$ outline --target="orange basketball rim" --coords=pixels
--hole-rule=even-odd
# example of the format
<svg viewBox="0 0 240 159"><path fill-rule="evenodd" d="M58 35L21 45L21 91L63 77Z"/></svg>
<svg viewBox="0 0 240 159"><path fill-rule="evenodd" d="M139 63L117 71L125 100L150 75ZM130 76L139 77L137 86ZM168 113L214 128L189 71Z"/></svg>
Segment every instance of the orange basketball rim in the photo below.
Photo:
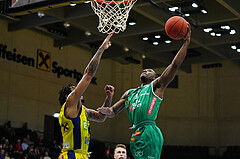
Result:
<svg viewBox="0 0 240 159"><path fill-rule="evenodd" d="M129 0L115 1L110 1L100 0L96 0L97 2L101 3L114 4L128 3L132 1L135 1L133 0ZM95 0L93 0L91 0L93 1Z"/></svg>

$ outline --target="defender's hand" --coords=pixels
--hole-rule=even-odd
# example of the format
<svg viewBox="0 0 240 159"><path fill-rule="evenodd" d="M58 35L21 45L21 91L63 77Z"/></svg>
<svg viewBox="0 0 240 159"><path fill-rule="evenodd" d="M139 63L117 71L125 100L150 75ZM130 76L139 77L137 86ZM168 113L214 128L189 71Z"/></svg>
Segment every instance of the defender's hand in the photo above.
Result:
<svg viewBox="0 0 240 159"><path fill-rule="evenodd" d="M106 96L113 96L114 94L114 87L110 85L106 85L104 89L106 94L108 95Z"/></svg>
<svg viewBox="0 0 240 159"><path fill-rule="evenodd" d="M100 49L106 50L107 49L111 46L110 38L113 36L114 32L113 32L107 36L104 41L100 47Z"/></svg>
<svg viewBox="0 0 240 159"><path fill-rule="evenodd" d="M109 107L99 107L101 108L97 108L97 112L98 111L103 114L106 115L110 115L111 113L111 109L110 111Z"/></svg>

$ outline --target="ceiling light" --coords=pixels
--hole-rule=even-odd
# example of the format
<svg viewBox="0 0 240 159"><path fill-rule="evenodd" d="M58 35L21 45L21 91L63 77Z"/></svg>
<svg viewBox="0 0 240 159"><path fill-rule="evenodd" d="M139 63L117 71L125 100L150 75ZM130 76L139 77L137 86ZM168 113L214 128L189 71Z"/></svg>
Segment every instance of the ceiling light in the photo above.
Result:
<svg viewBox="0 0 240 159"><path fill-rule="evenodd" d="M159 35L155 35L156 40L157 39L161 38L161 36Z"/></svg>
<svg viewBox="0 0 240 159"><path fill-rule="evenodd" d="M187 13L183 15L187 16L185 17L189 17L191 15Z"/></svg>
<svg viewBox="0 0 240 159"><path fill-rule="evenodd" d="M128 23L131 27L132 26L136 25L136 22L130 22Z"/></svg>
<svg viewBox="0 0 240 159"><path fill-rule="evenodd" d="M206 28L205 27L204 32L209 32L213 30L212 28Z"/></svg>
<svg viewBox="0 0 240 159"><path fill-rule="evenodd" d="M192 3L192 7L194 8L198 8L198 4L194 3Z"/></svg>
<svg viewBox="0 0 240 159"><path fill-rule="evenodd" d="M230 30L230 26L221 26L221 30L222 29Z"/></svg>
<svg viewBox="0 0 240 159"><path fill-rule="evenodd" d="M177 8L179 7L172 7L168 9L173 12L179 9Z"/></svg>
<svg viewBox="0 0 240 159"><path fill-rule="evenodd" d="M231 47L233 50L237 49L237 46L236 45L232 45Z"/></svg>
<svg viewBox="0 0 240 159"><path fill-rule="evenodd" d="M92 2L90 1L86 1L83 3L87 3L85 4Z"/></svg>
<svg viewBox="0 0 240 159"><path fill-rule="evenodd" d="M90 31L86 31L85 34L87 36L91 36L91 32Z"/></svg>
<svg viewBox="0 0 240 159"><path fill-rule="evenodd" d="M153 45L157 46L159 43L160 42L153 42Z"/></svg>
<svg viewBox="0 0 240 159"><path fill-rule="evenodd" d="M70 23L66 22L65 21L64 26L65 28L69 28L70 27Z"/></svg>
<svg viewBox="0 0 240 159"><path fill-rule="evenodd" d="M203 28L204 32L208 33L212 36L216 36L218 37L223 36L229 34L233 35L236 34L237 31L230 25L226 24L222 24L218 25L214 25L206 27Z"/></svg>
<svg viewBox="0 0 240 159"><path fill-rule="evenodd" d="M44 12L39 11L38 13L37 13L39 18L41 18L45 16Z"/></svg>
<svg viewBox="0 0 240 159"><path fill-rule="evenodd" d="M171 40L165 40L166 45L167 44L171 43Z"/></svg>
<svg viewBox="0 0 240 159"><path fill-rule="evenodd" d="M229 34L233 35L236 34L236 29L235 31L234 29L230 31Z"/></svg>
<svg viewBox="0 0 240 159"><path fill-rule="evenodd" d="M124 47L124 51L127 52L129 51L129 48L128 47Z"/></svg>
<svg viewBox="0 0 240 159"><path fill-rule="evenodd" d="M237 49L237 52L240 52L240 49Z"/></svg>
<svg viewBox="0 0 240 159"><path fill-rule="evenodd" d="M136 20L130 17L129 17L127 22L129 26L133 26L137 24ZM121 16L119 16L119 19L123 19L123 17Z"/></svg>
<svg viewBox="0 0 240 159"><path fill-rule="evenodd" d="M203 14L207 14L207 11L204 9L203 9L201 11Z"/></svg>
<svg viewBox="0 0 240 159"><path fill-rule="evenodd" d="M145 59L146 57L147 56L143 54L142 57L142 59Z"/></svg>
<svg viewBox="0 0 240 159"><path fill-rule="evenodd" d="M210 33L211 36L215 36L216 34L213 32Z"/></svg>
<svg viewBox="0 0 240 159"><path fill-rule="evenodd" d="M144 41L148 40L148 37L144 37L142 38Z"/></svg>
<svg viewBox="0 0 240 159"><path fill-rule="evenodd" d="M72 2L70 2L70 6L72 7L77 5L76 4Z"/></svg>

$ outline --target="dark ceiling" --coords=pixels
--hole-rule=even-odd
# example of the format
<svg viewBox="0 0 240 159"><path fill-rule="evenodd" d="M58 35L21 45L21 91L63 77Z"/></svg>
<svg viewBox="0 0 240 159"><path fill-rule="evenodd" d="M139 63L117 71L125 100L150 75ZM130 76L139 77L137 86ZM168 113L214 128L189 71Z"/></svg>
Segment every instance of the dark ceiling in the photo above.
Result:
<svg viewBox="0 0 240 159"><path fill-rule="evenodd" d="M169 44L166 44L163 39L155 39L160 42L156 46L151 43L155 40L154 35L160 35L165 36L164 25L168 18L174 15L179 15L179 11L173 12L169 11L169 7L174 6L178 6L182 14L190 13L190 17L184 17L191 23L192 33L191 44L188 51L188 55L181 69L187 72L191 72L191 65L196 63L207 64L217 63L223 60L228 60L240 67L240 53L236 50L240 48L240 38L239 34L240 28L240 1L238 0L174 0L138 0L130 12L130 18L136 20L136 25L127 27L125 31L116 35L112 39L112 47L104 54L103 58L115 60L123 64L127 64L131 63L140 64L145 68L155 68L165 66L169 64L182 44L183 40L173 41ZM46 4L42 4L48 8L42 6L25 6L22 10L6 9L3 4L5 2L0 0L2 6L2 10L0 17L7 19L9 23L8 28L11 32L24 29L34 29L53 38L55 47L63 48L68 45L73 45L95 52L98 47L106 35L101 33L97 30L98 22L98 18L94 13L91 7L90 3L78 3L81 1L71 1L79 4L73 7L69 6L68 3L61 3L66 6ZM202 13L195 8L191 7L192 2L198 3L200 9L205 9L207 14ZM203 28L214 27L215 36L211 36L210 33L205 33ZM45 13L44 17L40 18L36 12L41 10ZM71 26L66 28L62 25L66 22ZM221 29L221 26L230 26L230 29ZM145 41L141 39L147 36L151 41ZM235 34L229 34L229 30L236 30ZM231 45L235 45L237 49L232 49ZM86 31L90 32L91 36L87 36ZM26 12L26 10L31 10L30 12ZM32 8L36 7L36 11ZM145 56L142 60L143 55Z"/></svg>

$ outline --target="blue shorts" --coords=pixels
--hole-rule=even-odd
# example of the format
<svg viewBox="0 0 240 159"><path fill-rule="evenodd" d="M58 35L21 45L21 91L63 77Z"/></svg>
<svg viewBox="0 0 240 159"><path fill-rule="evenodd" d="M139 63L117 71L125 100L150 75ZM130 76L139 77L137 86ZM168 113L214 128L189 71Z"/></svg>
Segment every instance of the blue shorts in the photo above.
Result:
<svg viewBox="0 0 240 159"><path fill-rule="evenodd" d="M69 150L70 151L65 151L61 153L58 159L88 159L87 154L81 153L77 151Z"/></svg>

